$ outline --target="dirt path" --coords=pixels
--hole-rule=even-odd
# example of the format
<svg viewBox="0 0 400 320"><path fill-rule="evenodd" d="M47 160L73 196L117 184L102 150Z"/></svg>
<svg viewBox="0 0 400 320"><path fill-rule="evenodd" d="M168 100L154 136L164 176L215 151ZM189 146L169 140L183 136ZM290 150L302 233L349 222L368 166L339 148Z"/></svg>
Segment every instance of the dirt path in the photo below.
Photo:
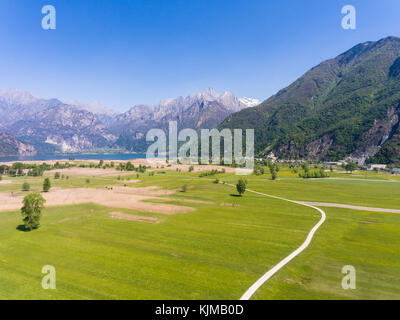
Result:
<svg viewBox="0 0 400 320"><path fill-rule="evenodd" d="M279 197L263 193L248 189L245 189L249 192L268 197L309 207L317 211L321 214L321 218L319 222L312 228L303 244L297 249L284 259L271 269L253 284L243 295L239 300L249 300L264 283L287 264L308 247L311 242L313 238L315 233L326 220L326 215L323 210L312 205L307 204L300 202ZM224 184L235 188L237 187L231 184L226 183Z"/></svg>
<svg viewBox="0 0 400 320"><path fill-rule="evenodd" d="M380 182L395 183L399 183L400 181L400 180L395 180L391 179L389 180L385 180L379 179L381 180L375 179L367 179L347 178L343 178L329 177L331 178L326 178L312 179L315 180L332 180L349 181L354 181L371 182Z"/></svg>
<svg viewBox="0 0 400 320"><path fill-rule="evenodd" d="M342 204L331 203L313 202L299 202L301 203L313 206L332 207L342 208L356 210L365 211L380 212L391 213L400 214L400 209L391 209L379 208L371 207L357 206Z"/></svg>

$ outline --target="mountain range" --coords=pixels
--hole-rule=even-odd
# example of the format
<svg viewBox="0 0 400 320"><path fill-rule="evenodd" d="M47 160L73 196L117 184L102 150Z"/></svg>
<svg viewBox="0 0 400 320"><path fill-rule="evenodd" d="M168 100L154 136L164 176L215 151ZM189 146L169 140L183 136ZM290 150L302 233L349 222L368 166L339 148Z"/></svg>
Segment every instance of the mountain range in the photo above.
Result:
<svg viewBox="0 0 400 320"><path fill-rule="evenodd" d="M130 151L142 151L146 150L145 135L151 128L159 128L167 131L168 125L170 121L177 121L178 125L178 130L185 128L191 128L197 130L208 128L215 128L228 116L233 113L260 103L257 99L244 98L240 99L230 92L225 92L222 94L217 93L214 89L209 88L202 92L194 94L187 97L179 97L175 99L168 99L155 106L141 105L135 106L125 113L115 116L109 126L111 132L120 136L116 144Z"/></svg>
<svg viewBox="0 0 400 320"><path fill-rule="evenodd" d="M254 108L243 110L230 115L218 128L255 128L255 149L259 156L271 156L286 159L333 160L347 159L363 164L367 162L400 163L400 131L399 127L400 111L400 37L388 37L379 41L361 43L333 59L325 61L313 68L287 87Z"/></svg>
<svg viewBox="0 0 400 320"><path fill-rule="evenodd" d="M189 96L166 100L155 106L145 105L138 105L133 107L125 113L119 113L105 107L98 103L84 104L75 101L64 103L57 99L41 99L28 92L16 89L0 90L0 129L9 135L42 153L71 153L89 151L100 149L121 149L138 152L146 150L145 135L150 128L164 128L168 127L168 121L177 121L180 128L214 128L233 112L261 103L257 99L245 98L240 99L228 92L219 95L213 88ZM7 153L4 151L3 155L22 154L15 148L11 149L4 146L3 150L11 150ZM0 147L4 143L0 142Z"/></svg>
<svg viewBox="0 0 400 320"><path fill-rule="evenodd" d="M334 160L348 159L363 164L367 162L390 163L400 164L400 38L388 37L378 41L361 43L336 57L320 63L291 84L263 102L250 98L238 98L230 92L220 94L211 88L189 96L165 100L156 105L136 105L123 114L108 109L98 103L84 104L77 102L64 103L57 99L41 99L19 89L0 90L0 129L2 136L0 143L0 154L16 154L36 152L80 152L98 149L121 149L138 152L146 150L145 136L148 130L154 128L167 129L169 121L177 121L178 129L191 128L198 130L205 128L255 129L255 152L260 157L275 157L283 159Z"/></svg>

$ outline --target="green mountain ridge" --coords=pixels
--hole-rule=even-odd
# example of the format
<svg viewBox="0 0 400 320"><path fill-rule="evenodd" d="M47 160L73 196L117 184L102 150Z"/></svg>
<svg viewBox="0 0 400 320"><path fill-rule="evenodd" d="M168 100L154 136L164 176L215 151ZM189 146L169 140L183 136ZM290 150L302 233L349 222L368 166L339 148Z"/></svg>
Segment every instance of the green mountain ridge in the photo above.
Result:
<svg viewBox="0 0 400 320"><path fill-rule="evenodd" d="M359 44L335 58L323 62L306 73L289 86L268 99L255 108L245 109L229 116L218 128L230 128L255 129L255 150L258 155L264 156L273 154L282 159L338 160L348 158L361 163L374 160L384 163L400 163L400 132L399 128L400 108L400 38L388 37L376 42L367 42Z"/></svg>

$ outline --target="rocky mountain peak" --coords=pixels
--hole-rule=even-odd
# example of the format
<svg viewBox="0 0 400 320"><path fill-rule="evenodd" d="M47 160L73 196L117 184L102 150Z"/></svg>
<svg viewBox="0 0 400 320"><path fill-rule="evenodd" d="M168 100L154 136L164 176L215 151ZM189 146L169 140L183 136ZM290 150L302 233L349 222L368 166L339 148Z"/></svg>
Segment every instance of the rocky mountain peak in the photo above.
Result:
<svg viewBox="0 0 400 320"><path fill-rule="evenodd" d="M4 102L8 104L30 104L40 99L33 95L29 92L14 88L9 88L11 89L1 90L0 93L0 99Z"/></svg>

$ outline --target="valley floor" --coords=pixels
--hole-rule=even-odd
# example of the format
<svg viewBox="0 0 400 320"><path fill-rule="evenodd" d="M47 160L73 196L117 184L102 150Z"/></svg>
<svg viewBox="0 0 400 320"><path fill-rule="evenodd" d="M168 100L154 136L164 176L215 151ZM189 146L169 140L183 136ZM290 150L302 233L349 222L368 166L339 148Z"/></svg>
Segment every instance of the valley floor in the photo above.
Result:
<svg viewBox="0 0 400 320"><path fill-rule="evenodd" d="M237 198L235 188L198 177L200 173L159 168L154 176L146 174L115 175L77 174L71 175L69 180L52 179L53 189L46 197L56 194L71 194L75 202L64 201L53 203L44 210L40 229L23 233L18 227L22 223L18 205L0 213L0 299L239 299L254 282L303 243L311 229L322 218L318 212L310 208L248 192ZM400 216L394 213L373 212L368 209L353 210L348 208L324 207L327 217L326 221L315 234L310 246L267 281L254 295L253 299L400 299L400 238ZM277 181L269 181L269 175L247 177L249 189L294 200L400 210L400 189L396 183L385 183L390 180L400 181L399 177L373 173L357 174L332 173L333 179L301 179L283 168ZM32 191L41 191L43 178L26 177L14 178L3 177L8 183L0 183L0 197L20 201L26 193L20 191L23 182L29 181ZM57 290L42 290L42 268L46 265L55 265L57 273ZM353 264L357 272L357 290L342 289L342 267ZM234 185L239 178L230 172L211 177ZM76 201L85 194L102 194L94 200ZM141 203L143 207L129 207L125 197L137 199L136 204ZM110 195L115 192L119 198L111 203L105 201L104 194ZM160 209L166 206L185 209L172 211L167 214ZM187 185L187 192L181 192L183 185Z"/></svg>

